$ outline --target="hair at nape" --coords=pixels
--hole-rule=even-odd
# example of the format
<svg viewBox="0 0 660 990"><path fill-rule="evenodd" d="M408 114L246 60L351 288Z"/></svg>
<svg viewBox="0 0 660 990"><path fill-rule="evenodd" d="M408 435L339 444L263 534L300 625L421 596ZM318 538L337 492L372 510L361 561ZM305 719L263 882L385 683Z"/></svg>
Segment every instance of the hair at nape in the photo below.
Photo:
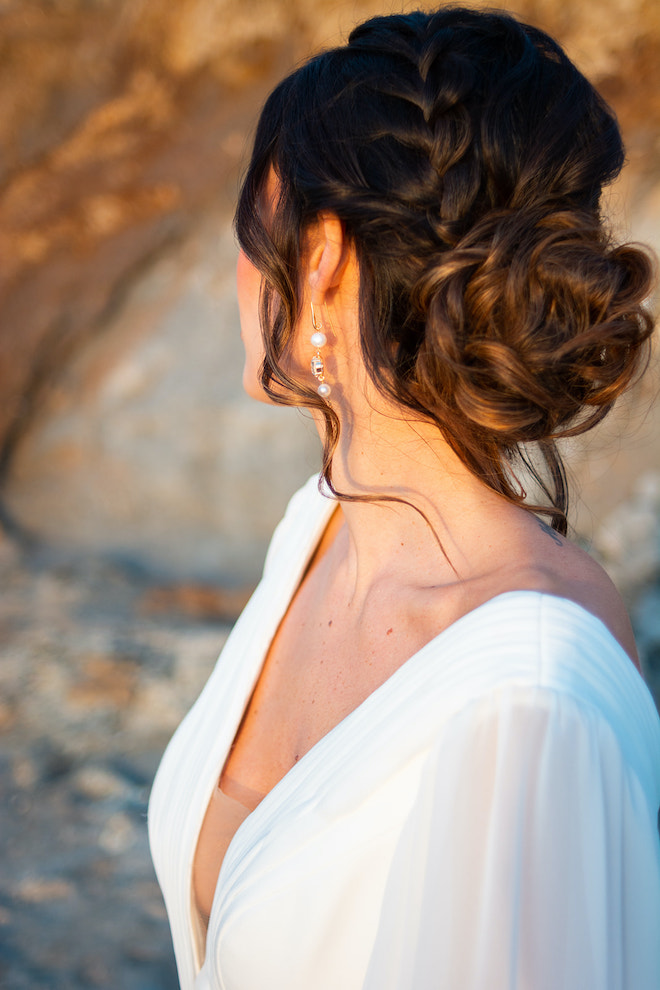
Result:
<svg viewBox="0 0 660 990"><path fill-rule="evenodd" d="M618 175L625 159L621 136L612 110L548 35L501 12L446 7L432 13L419 12L372 18L354 29L346 45L317 54L280 83L264 105L236 213L239 244L263 275L261 319L266 343L261 385L275 401L317 407L325 417L324 473L328 484L340 426L335 410L312 387L291 378L284 368L300 309L298 281L305 229L322 211L336 214L355 249L360 271L360 329L363 360L377 389L431 423L483 483L515 503L528 505L512 471L521 458L529 465L549 504L526 506L551 514L553 527L565 533L568 496L557 439L582 433L600 421L646 363L652 320L643 304L651 289L653 267L649 256L637 246L614 244L598 210L602 188ZM273 216L265 220L259 199L272 168L278 177L279 197ZM527 452L533 442L542 453L543 469L532 465Z"/></svg>

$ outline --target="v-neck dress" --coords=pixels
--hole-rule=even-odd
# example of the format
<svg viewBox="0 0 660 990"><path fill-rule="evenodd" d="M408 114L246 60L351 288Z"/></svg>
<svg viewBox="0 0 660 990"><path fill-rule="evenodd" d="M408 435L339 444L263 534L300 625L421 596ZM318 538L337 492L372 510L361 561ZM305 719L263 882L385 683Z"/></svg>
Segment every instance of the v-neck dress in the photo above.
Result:
<svg viewBox="0 0 660 990"><path fill-rule="evenodd" d="M658 990L660 986L660 722L650 694L628 657L600 620L570 600L532 591L508 591L470 612L429 642L300 759L238 828L223 859L205 943L196 921L191 868L202 821L273 637L335 507L311 479L294 497L271 542L261 583L234 628L204 690L170 742L156 776L149 807L150 844L169 918L182 990Z"/></svg>

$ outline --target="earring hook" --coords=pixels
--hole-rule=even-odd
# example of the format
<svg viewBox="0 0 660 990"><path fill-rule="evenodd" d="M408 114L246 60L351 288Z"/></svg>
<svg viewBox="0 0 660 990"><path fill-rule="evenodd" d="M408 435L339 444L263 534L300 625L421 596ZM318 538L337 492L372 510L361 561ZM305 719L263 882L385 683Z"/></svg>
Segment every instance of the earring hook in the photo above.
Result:
<svg viewBox="0 0 660 990"><path fill-rule="evenodd" d="M322 323L318 323L315 314L313 302L312 303L310 299L311 313L312 325L315 331L319 331L323 329Z"/></svg>

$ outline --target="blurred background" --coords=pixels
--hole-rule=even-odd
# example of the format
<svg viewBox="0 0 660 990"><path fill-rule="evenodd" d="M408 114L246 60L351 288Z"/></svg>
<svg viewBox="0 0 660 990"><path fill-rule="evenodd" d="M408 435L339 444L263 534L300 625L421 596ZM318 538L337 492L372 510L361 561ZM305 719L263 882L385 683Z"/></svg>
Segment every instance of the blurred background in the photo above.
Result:
<svg viewBox="0 0 660 990"><path fill-rule="evenodd" d="M0 986L10 988L173 988L177 985L167 926L148 857L145 822L149 784L166 740L202 685L243 602L258 579L267 540L291 493L318 466L318 440L302 414L252 403L241 392L242 354L234 289L233 205L257 110L273 84L308 53L344 38L353 24L371 14L421 6L364 0L0 0L0 820ZM649 684L660 697L660 454L657 362L645 380L595 435L566 449L575 492L572 520L576 537L605 564L631 608ZM630 151L628 169L607 199L620 236L660 246L660 7L655 0L517 0L507 6L556 36L615 107Z"/></svg>

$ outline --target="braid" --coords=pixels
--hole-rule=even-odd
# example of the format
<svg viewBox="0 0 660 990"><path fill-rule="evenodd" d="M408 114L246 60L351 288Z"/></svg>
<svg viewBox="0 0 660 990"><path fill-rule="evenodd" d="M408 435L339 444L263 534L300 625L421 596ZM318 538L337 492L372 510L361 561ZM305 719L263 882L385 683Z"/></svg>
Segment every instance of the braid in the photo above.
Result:
<svg viewBox="0 0 660 990"><path fill-rule="evenodd" d="M282 372L282 364L298 315L297 290L291 275L300 269L302 233L322 210L338 215L354 245L359 263L361 344L366 367L375 385L396 402L434 424L472 472L509 500L551 514L555 528L566 531L567 489L556 440L583 432L603 418L643 365L653 322L642 304L651 287L651 263L638 247L613 245L597 213L601 190L621 169L624 153L613 113L550 37L503 14L443 7L439 12L377 17L355 28L346 46L320 54L283 82L269 99L260 120L254 154L237 209L237 230L242 246L264 274L265 390L279 401L317 407L327 419L324 470L330 487L332 455L340 427L333 410ZM258 216L258 193L272 164L279 176L281 192L275 219L268 232ZM549 504L529 506L512 473L517 458L530 468ZM525 447L537 443L546 472L538 470Z"/></svg>

